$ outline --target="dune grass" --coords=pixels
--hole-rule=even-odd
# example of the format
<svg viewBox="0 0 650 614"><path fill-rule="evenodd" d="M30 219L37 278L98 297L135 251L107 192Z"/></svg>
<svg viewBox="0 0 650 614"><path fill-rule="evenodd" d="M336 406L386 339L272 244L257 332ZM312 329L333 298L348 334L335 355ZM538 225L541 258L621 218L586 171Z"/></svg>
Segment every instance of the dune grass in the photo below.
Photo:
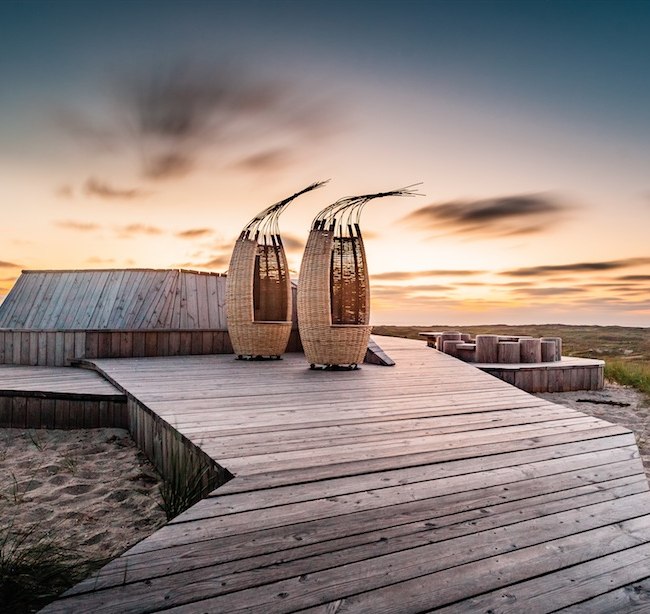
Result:
<svg viewBox="0 0 650 614"><path fill-rule="evenodd" d="M159 507L166 513L167 520L171 520L205 497L218 486L223 483L222 477L209 462L198 454L189 452L177 432L174 442L167 450L166 468L163 473L163 480L159 487L162 502Z"/></svg>
<svg viewBox="0 0 650 614"><path fill-rule="evenodd" d="M605 377L622 385L631 386L644 393L650 395L650 361L607 360L605 368Z"/></svg>
<svg viewBox="0 0 650 614"><path fill-rule="evenodd" d="M0 528L0 611L17 613L37 611L57 595L84 577L87 571L84 565L80 565L74 551L63 545L55 527L35 524L19 528L10 520Z"/></svg>
<svg viewBox="0 0 650 614"><path fill-rule="evenodd" d="M206 465L200 465L187 462L186 458L176 457L172 462L172 470L164 479L159 489L162 501L160 506L166 515L167 520L171 520L205 497L208 493L216 487L216 483L210 479L210 467Z"/></svg>

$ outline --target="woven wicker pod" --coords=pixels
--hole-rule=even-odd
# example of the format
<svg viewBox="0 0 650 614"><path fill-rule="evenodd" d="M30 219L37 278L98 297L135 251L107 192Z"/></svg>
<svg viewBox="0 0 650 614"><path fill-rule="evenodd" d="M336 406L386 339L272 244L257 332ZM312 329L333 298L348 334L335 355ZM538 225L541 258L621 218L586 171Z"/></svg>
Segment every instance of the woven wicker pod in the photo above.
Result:
<svg viewBox="0 0 650 614"><path fill-rule="evenodd" d="M299 196L321 186L322 182L313 184L284 200L269 207L256 216L244 229L235 244L229 265L226 304L229 336L235 353L241 358L266 358L279 357L286 349L292 328L291 315L292 308L291 295L291 283L286 256L279 232L278 221L279 215L289 203Z"/></svg>
<svg viewBox="0 0 650 614"><path fill-rule="evenodd" d="M307 360L312 366L345 367L354 368L364 360L371 330L369 323L370 308L369 283L364 245L359 223L360 214L364 204L373 199L388 196L405 196L414 194L407 188L394 191L342 199L324 209L314 219L303 257L299 277L297 305L300 335Z"/></svg>

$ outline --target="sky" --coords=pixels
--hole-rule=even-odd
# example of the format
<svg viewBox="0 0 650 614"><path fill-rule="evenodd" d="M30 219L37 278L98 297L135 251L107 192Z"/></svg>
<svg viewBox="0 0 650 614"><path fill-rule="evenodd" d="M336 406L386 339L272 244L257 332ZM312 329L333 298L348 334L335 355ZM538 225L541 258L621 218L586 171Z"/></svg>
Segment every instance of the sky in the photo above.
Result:
<svg viewBox="0 0 650 614"><path fill-rule="evenodd" d="M310 223L319 210L341 197L390 190L418 183L419 197L374 200L363 212L362 224L371 278L373 324L520 324L549 323L650 326L650 1L415 1L144 1L1 1L0 13L0 301L23 270L144 267L226 271L234 241L244 225L260 210L316 181L330 179L328 185L294 201L279 220L293 271L297 271Z"/></svg>

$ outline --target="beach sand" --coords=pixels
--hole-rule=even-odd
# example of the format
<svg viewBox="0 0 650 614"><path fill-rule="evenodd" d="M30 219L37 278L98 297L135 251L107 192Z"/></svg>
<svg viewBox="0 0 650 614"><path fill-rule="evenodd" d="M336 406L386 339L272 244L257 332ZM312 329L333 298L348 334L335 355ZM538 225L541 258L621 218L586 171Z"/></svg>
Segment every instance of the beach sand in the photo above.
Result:
<svg viewBox="0 0 650 614"><path fill-rule="evenodd" d="M542 393L534 395L552 402L570 407L587 414L628 428L634 432L644 466L646 474L650 479L650 398L631 387L621 386L612 382L607 382L605 388L599 391L580 391L560 393Z"/></svg>
<svg viewBox="0 0 650 614"><path fill-rule="evenodd" d="M89 573L153 532L167 522L159 492L160 477L135 444L126 430L119 429L61 430L34 430L0 429L0 543L5 551L24 535L28 535L26 543L51 545L64 551L63 558L74 566L73 582L79 581ZM33 611L32 607L43 606L47 599L31 604L14 604L10 611ZM2 544L8 534L9 542Z"/></svg>

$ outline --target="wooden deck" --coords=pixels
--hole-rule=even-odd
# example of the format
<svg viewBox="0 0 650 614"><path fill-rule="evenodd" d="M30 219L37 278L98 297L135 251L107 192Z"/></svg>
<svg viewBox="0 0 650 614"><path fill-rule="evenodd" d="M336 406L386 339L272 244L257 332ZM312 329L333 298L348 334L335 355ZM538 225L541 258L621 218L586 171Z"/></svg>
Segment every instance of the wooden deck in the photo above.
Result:
<svg viewBox="0 0 650 614"><path fill-rule="evenodd" d="M126 396L97 373L89 370L51 367L33 367L0 365L0 428L79 428L112 427L128 428L129 423L127 411Z"/></svg>
<svg viewBox="0 0 650 614"><path fill-rule="evenodd" d="M73 369L61 367L40 367L5 365L0 365L0 395L19 394L65 395L99 396L103 398L110 397L125 400L124 394L94 371L83 369Z"/></svg>
<svg viewBox="0 0 650 614"><path fill-rule="evenodd" d="M602 360L563 356L561 361L556 362L507 364L493 363L471 363L474 367L478 368L491 375L528 392L564 392L586 390L601 390L604 386L604 372L605 362Z"/></svg>
<svg viewBox="0 0 650 614"><path fill-rule="evenodd" d="M167 422L236 477L46 608L45 612L309 612L314 614L420 612L615 612L648 611L650 590L650 493L633 435L626 429L534 397L472 367L414 341L384 338L379 343L397 363L395 367L366 365L358 372L310 371L301 355L290 355L280 362L240 362L230 355L95 361L98 369L129 393L129 403L137 403Z"/></svg>

